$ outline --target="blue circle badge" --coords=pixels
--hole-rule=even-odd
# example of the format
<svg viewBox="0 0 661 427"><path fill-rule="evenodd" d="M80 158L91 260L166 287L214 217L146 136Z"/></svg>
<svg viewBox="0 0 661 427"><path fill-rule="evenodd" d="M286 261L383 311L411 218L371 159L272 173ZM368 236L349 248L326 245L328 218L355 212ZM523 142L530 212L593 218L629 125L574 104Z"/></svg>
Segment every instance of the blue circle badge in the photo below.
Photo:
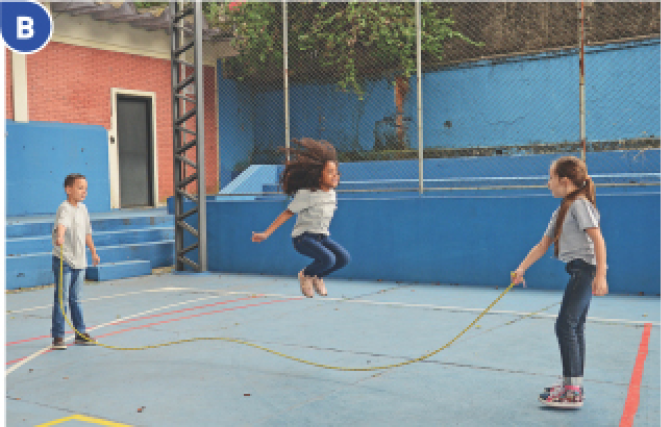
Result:
<svg viewBox="0 0 661 427"><path fill-rule="evenodd" d="M53 32L53 22L49 13L41 4L29 0L20 2L0 2L0 31L2 38L5 43L12 51L23 54L28 54L37 52L43 48L49 41Z"/></svg>

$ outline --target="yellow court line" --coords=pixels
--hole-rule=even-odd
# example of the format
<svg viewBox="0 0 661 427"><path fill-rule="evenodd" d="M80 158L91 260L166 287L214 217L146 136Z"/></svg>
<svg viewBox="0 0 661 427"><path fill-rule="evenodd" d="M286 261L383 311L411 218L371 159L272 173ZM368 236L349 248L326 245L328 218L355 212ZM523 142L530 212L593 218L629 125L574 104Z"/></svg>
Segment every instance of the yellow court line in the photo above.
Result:
<svg viewBox="0 0 661 427"><path fill-rule="evenodd" d="M131 427L131 425L109 421L97 418L85 416L80 414L76 414L71 416L56 420L46 423L35 426L36 427L46 427L51 426L73 420L85 422L98 425L113 427Z"/></svg>

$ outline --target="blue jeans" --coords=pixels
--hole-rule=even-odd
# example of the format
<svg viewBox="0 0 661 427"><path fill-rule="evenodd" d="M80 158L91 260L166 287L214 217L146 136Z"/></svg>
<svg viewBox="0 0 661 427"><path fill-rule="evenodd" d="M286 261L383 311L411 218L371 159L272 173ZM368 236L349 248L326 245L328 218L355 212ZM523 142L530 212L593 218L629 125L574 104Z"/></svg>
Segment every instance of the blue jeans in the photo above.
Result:
<svg viewBox="0 0 661 427"><path fill-rule="evenodd" d="M596 267L580 259L576 259L566 264L566 270L571 276L563 297L562 303L555 327L561 354L564 377L583 377L585 358L585 348L584 327L592 295L592 285L596 272Z"/></svg>
<svg viewBox="0 0 661 427"><path fill-rule="evenodd" d="M66 313L67 300L69 305L71 313L71 321L78 332L85 333L86 329L83 319L83 314L81 302L80 303L84 276L84 270L80 269L72 269L65 261L63 264L63 275L62 277L63 291L62 295L64 308ZM53 256L53 270L55 278L55 283L54 304L52 316L52 325L51 334L53 338L63 338L65 334L65 320L60 308L59 294L60 278L59 272L60 268L60 258Z"/></svg>
<svg viewBox="0 0 661 427"><path fill-rule="evenodd" d="M293 243L296 250L303 255L314 259L314 262L305 268L303 272L304 276L316 276L322 278L346 266L350 260L350 255L344 248L327 236L322 234L306 233L293 238Z"/></svg>

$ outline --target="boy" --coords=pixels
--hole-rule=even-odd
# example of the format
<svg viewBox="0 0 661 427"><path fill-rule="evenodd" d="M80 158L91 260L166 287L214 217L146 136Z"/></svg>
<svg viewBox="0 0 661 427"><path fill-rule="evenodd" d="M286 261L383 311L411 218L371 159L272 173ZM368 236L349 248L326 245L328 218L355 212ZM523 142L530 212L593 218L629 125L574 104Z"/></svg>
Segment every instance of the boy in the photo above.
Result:
<svg viewBox="0 0 661 427"><path fill-rule="evenodd" d="M60 284L60 262L61 250L63 251L62 298L66 311L67 291L70 293L68 299L73 325L80 334L76 334L75 343L83 345L88 344L92 345L96 343L86 332L80 300L84 278L84 274L87 264L85 244L89 247L92 255L93 265L97 265L100 259L96 252L92 237L92 232L89 214L82 201L86 198L88 185L85 177L80 174L71 174L66 177L64 185L67 196L67 200L62 203L57 210L53 232L53 269L55 277L55 292L51 332L53 339L52 349L64 350L67 348L64 342L65 328L65 321L61 310L58 292Z"/></svg>

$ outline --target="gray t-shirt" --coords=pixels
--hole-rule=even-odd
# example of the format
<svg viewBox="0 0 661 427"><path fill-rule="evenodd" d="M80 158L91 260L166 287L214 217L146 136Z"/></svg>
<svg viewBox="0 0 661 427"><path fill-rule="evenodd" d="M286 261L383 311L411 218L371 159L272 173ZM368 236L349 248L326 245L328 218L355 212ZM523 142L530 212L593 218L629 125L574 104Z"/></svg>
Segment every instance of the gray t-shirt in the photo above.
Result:
<svg viewBox="0 0 661 427"><path fill-rule="evenodd" d="M300 189L295 195L288 207L289 210L297 215L297 220L292 233L292 237L297 237L306 232L320 234L329 235L329 226L337 206L336 193L332 189L327 192L320 190L312 191L308 189Z"/></svg>
<svg viewBox="0 0 661 427"><path fill-rule="evenodd" d="M92 234L92 229L89 215L86 206L80 202L75 206L71 205L68 201L64 201L57 210L52 236L53 254L59 258L60 256L60 247L56 246L57 236L57 229L58 225L64 225L66 229L64 237L63 254L64 261L73 269L85 269L87 265L85 242L87 234Z"/></svg>
<svg viewBox="0 0 661 427"><path fill-rule="evenodd" d="M564 262L569 262L575 259L581 259L590 264L596 265L596 259L594 251L594 245L585 230L589 228L595 228L599 227L599 213L591 202L585 199L579 198L574 201L569 208L563 224L562 231L559 239L560 247L558 258ZM556 220L559 208L552 215L550 222L544 235L552 239L554 235Z"/></svg>

